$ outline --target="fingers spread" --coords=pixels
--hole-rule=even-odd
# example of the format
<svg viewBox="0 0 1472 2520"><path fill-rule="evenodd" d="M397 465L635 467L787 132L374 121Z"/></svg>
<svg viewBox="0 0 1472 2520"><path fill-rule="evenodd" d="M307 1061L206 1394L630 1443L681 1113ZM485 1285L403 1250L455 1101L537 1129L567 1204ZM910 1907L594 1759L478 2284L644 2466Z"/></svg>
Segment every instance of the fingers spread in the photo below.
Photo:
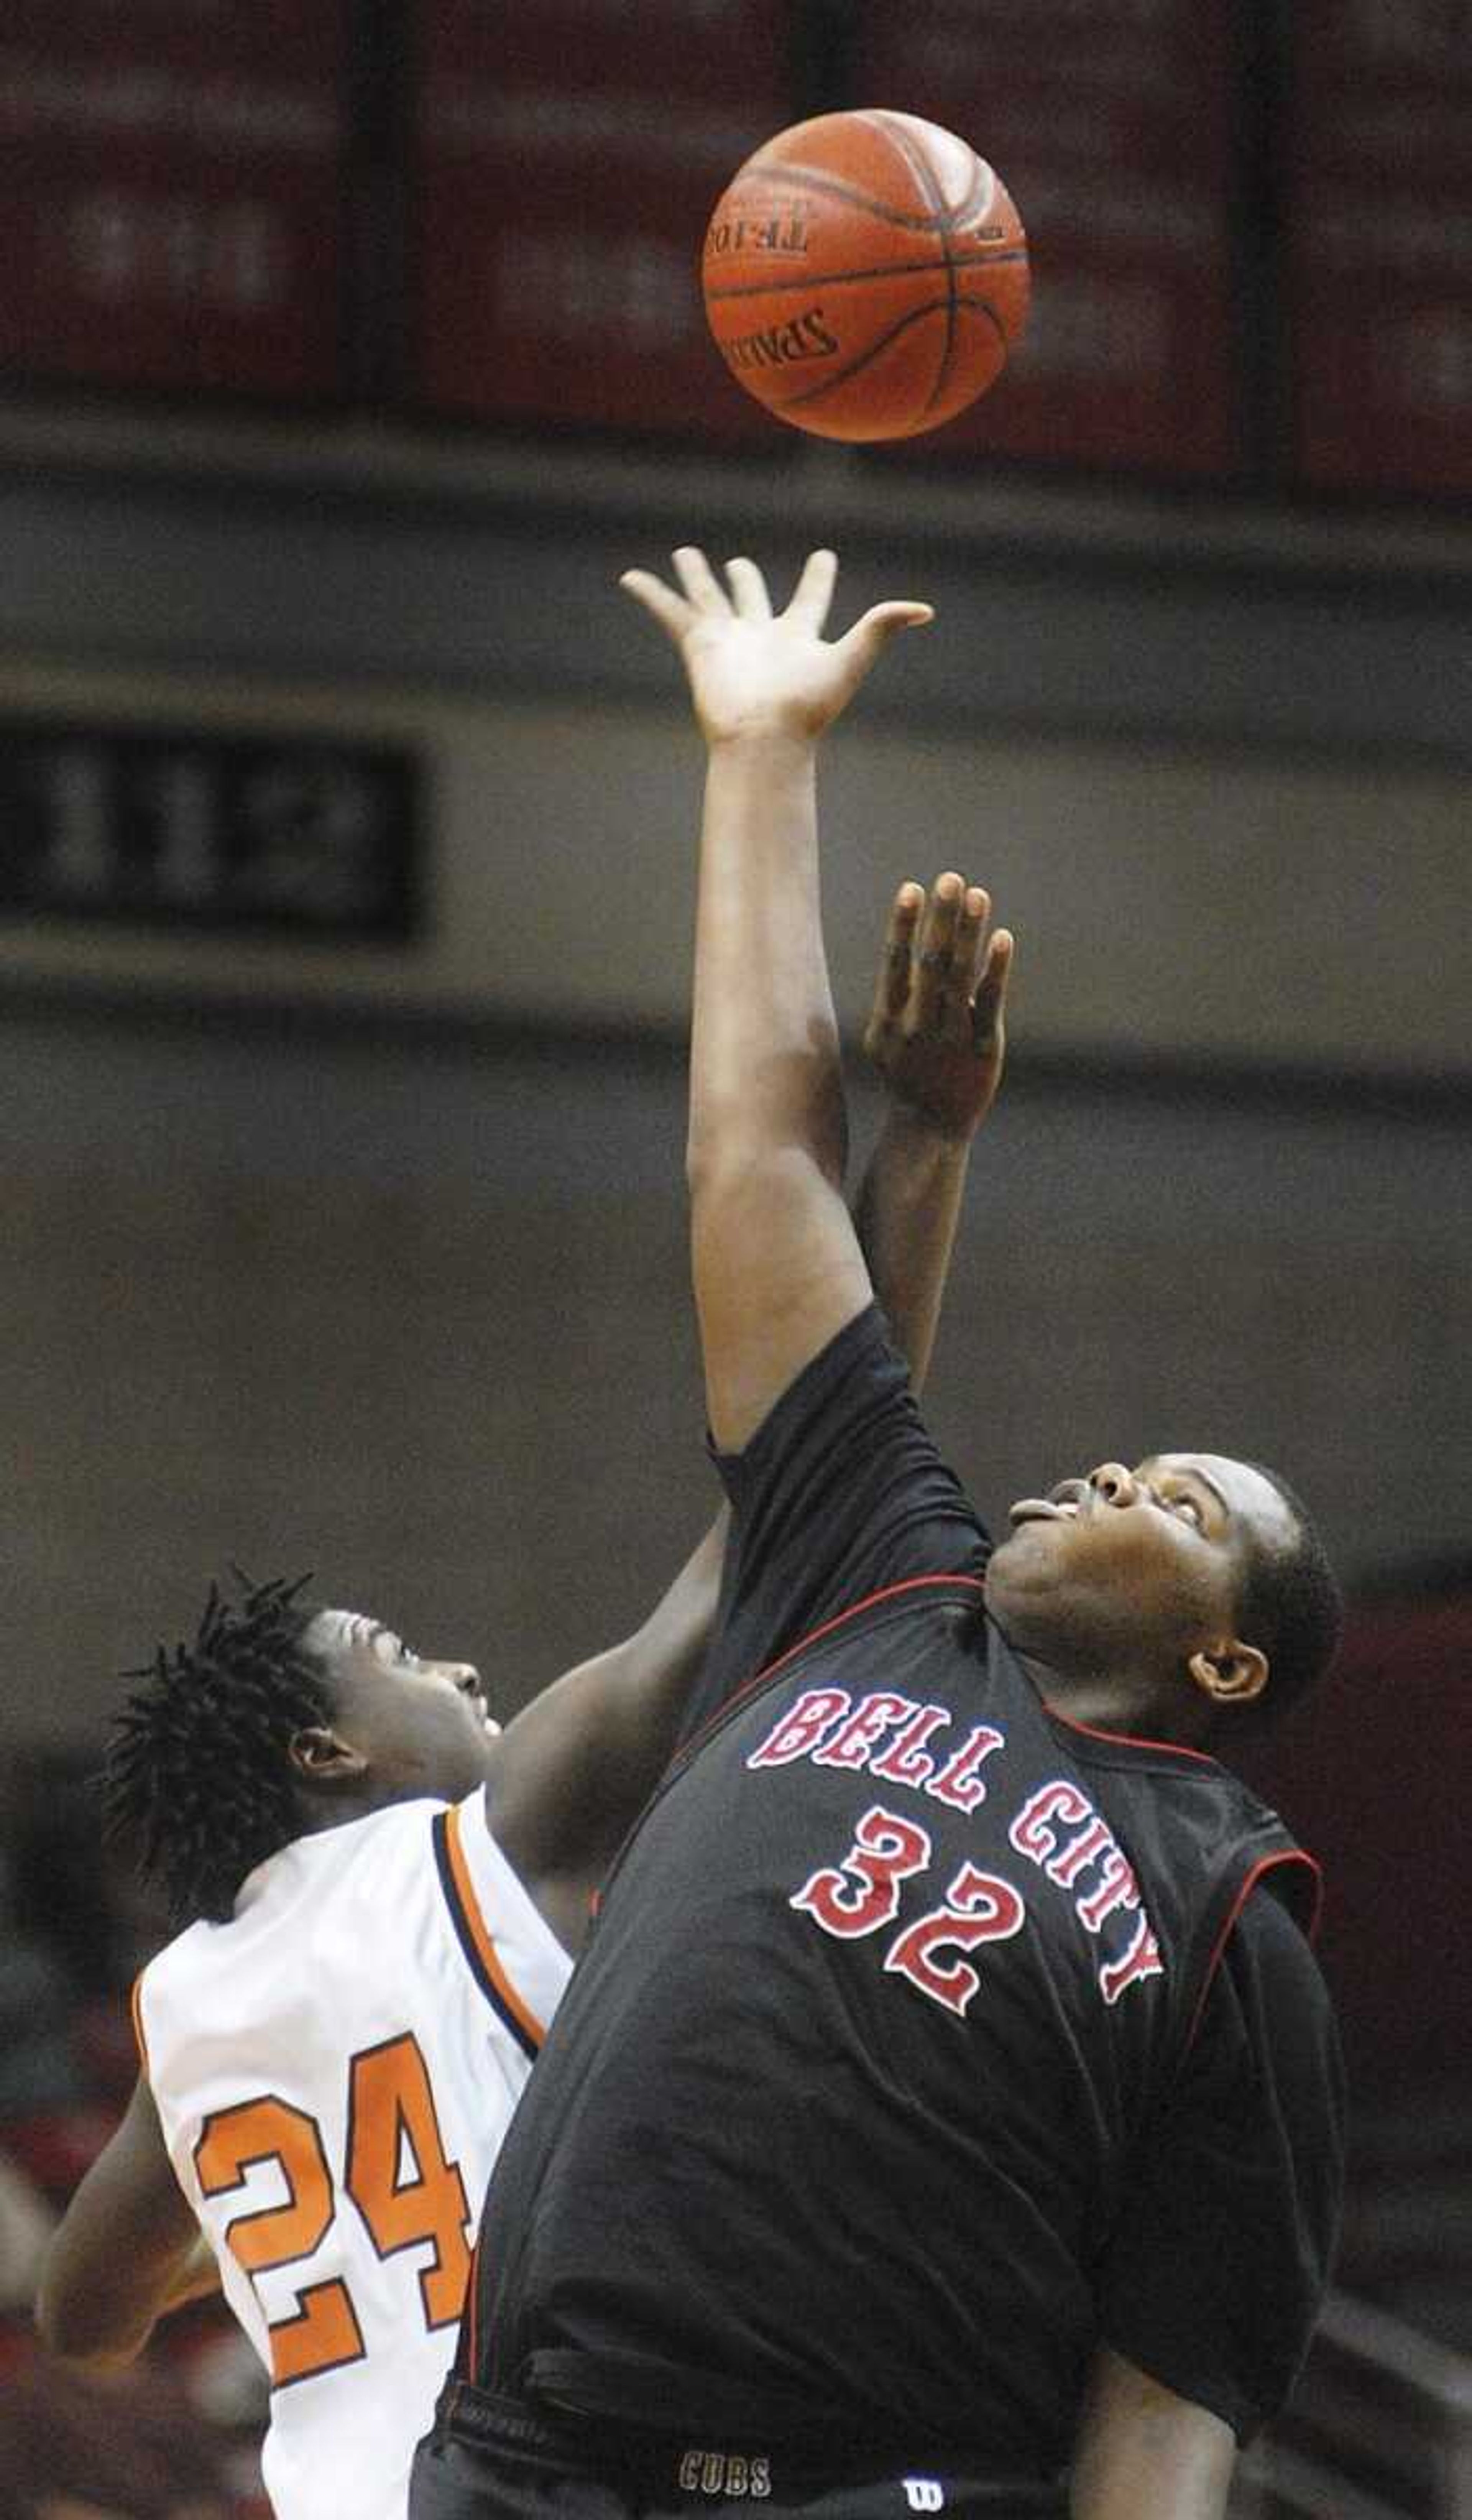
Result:
<svg viewBox="0 0 1472 2520"><path fill-rule="evenodd" d="M755 563L748 558L738 557L729 561L725 566L736 610L741 618L765 622L771 618L771 606L763 575Z"/></svg>
<svg viewBox="0 0 1472 2520"><path fill-rule="evenodd" d="M830 608L837 573L837 558L832 551L820 548L809 555L784 617L795 626L816 635L821 634Z"/></svg>
<svg viewBox="0 0 1472 2520"><path fill-rule="evenodd" d="M730 609L729 602L703 552L696 547L687 546L677 549L672 556L675 569L690 602L698 611L727 613Z"/></svg>
<svg viewBox="0 0 1472 2520"><path fill-rule="evenodd" d="M835 652L849 667L851 689L867 674L889 640L902 628L925 626L933 617L932 608L922 604L895 601L870 608L835 645Z"/></svg>
<svg viewBox="0 0 1472 2520"><path fill-rule="evenodd" d="M691 608L684 599L651 572L640 569L630 569L621 574L618 582L669 634L678 644L691 619Z"/></svg>

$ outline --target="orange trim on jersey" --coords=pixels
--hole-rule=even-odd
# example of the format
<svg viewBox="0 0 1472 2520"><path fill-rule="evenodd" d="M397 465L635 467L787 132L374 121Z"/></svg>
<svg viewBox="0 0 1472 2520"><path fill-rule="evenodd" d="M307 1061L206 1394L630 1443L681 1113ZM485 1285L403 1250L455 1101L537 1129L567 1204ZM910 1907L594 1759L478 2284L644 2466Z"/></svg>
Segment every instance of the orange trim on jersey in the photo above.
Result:
<svg viewBox="0 0 1472 2520"><path fill-rule="evenodd" d="M129 2005L132 2028L143 2073L147 2077L150 2071L150 2063L147 2039L142 2016L142 1981L144 1972L141 1968L135 1976L130 1991Z"/></svg>
<svg viewBox="0 0 1472 2520"><path fill-rule="evenodd" d="M461 1836L459 1808L451 1805L445 1816L445 1844L452 1876L465 1926L469 1933L477 1958L500 2001L533 2046L540 2048L545 2038L545 2027L511 1981L497 1954L495 1942L482 1916Z"/></svg>

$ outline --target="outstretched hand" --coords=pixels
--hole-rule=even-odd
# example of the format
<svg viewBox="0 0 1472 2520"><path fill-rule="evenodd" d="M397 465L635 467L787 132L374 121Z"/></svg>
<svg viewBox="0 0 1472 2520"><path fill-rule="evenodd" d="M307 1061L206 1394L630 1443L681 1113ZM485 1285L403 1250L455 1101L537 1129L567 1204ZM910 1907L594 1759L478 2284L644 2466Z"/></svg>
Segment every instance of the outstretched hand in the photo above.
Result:
<svg viewBox="0 0 1472 2520"><path fill-rule="evenodd" d="M874 606L838 641L826 642L822 635L832 601L838 562L829 550L810 553L786 609L774 615L763 574L749 558L727 562L724 587L701 550L684 546L672 555L681 593L647 570L625 571L619 582L664 628L684 659L698 724L710 746L755 736L782 735L811 742L839 715L896 630L929 623L933 609L922 603L894 601Z"/></svg>
<svg viewBox="0 0 1472 2520"><path fill-rule="evenodd" d="M864 1047L890 1093L944 1135L964 1141L984 1120L999 1089L1004 1060L1006 997L1015 940L1005 927L989 932L992 903L986 891L948 872L937 878L929 894L915 881L901 885L893 903Z"/></svg>

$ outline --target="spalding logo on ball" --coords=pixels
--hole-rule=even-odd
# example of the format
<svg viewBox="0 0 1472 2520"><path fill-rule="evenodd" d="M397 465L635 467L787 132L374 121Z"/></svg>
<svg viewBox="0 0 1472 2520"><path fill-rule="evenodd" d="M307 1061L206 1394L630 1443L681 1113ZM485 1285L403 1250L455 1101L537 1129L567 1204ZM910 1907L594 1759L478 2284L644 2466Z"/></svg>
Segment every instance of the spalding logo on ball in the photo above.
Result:
<svg viewBox="0 0 1472 2520"><path fill-rule="evenodd" d="M919 117L887 109L828 113L790 127L763 145L739 169L713 211L702 251L702 287L709 328L735 379L777 417L814 434L854 441L895 439L931 430L965 408L995 382L1025 323L1029 292L1028 245L1015 207L1003 183L964 140Z"/></svg>

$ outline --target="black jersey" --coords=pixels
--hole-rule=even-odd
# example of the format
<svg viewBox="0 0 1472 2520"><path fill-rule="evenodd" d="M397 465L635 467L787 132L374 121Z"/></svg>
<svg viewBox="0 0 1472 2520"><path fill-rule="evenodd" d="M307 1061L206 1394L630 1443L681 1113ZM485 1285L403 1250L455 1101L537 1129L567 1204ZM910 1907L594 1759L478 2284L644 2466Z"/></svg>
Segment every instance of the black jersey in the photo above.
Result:
<svg viewBox="0 0 1472 2520"><path fill-rule="evenodd" d="M920 1424L876 1315L867 1314L813 1364L729 1475L736 1516L724 1617L696 1729L622 1855L491 2184L461 2367L483 2386L554 2408L723 2441L873 2443L876 2457L955 2453L1019 2474L1051 2474L1068 2456L1088 2357L1102 2336L1246 2433L1290 2381L1320 2286L1338 2179L1337 2064L1319 1982L1294 1915L1311 1891L1310 1868L1274 1816L1210 1758L1083 1731L1048 1710L984 1612L985 1536ZM1273 2052L1287 2011L1300 2048L1285 2102ZM1221 2135L1272 2153L1213 2177Z"/></svg>

